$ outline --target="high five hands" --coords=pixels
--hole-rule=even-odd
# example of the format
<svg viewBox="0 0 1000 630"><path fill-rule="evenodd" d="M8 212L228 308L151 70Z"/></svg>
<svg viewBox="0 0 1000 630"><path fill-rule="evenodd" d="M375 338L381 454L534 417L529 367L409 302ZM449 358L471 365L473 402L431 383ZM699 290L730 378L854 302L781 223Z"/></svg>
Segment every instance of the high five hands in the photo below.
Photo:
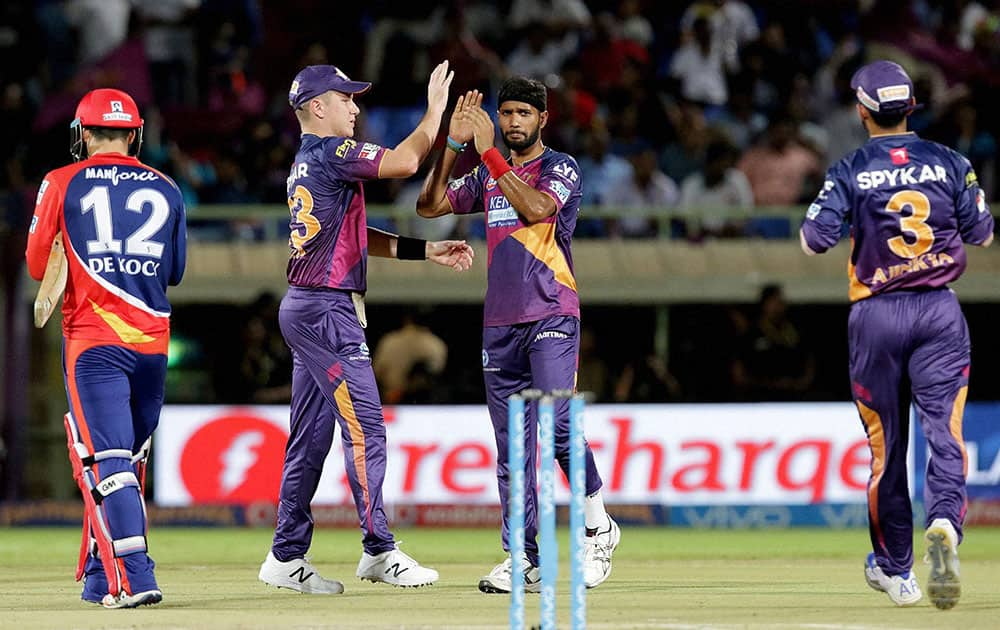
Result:
<svg viewBox="0 0 1000 630"><path fill-rule="evenodd" d="M474 138L476 151L481 155L489 149L494 147L495 133L495 127L492 118L482 107L483 95L477 90L473 90L459 96L449 124L449 136L458 143L467 143Z"/></svg>

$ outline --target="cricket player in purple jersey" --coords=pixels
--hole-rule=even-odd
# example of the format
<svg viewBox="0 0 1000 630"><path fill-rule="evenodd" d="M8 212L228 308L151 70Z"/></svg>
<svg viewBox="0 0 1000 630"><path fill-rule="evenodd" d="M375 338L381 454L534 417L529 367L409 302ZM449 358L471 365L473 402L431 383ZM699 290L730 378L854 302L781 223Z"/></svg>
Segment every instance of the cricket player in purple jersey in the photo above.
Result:
<svg viewBox="0 0 1000 630"><path fill-rule="evenodd" d="M494 122L481 106L482 97L476 90L460 97L450 122L448 146L429 173L417 204L417 213L424 217L481 212L485 214L488 252L488 286L485 301L482 361L487 400L497 444L497 478L504 517L501 534L503 548L509 552L507 447L507 400L510 395L531 388L546 391L575 389L579 344L579 303L570 247L582 193L578 165L573 157L544 146L539 135L547 120L546 89L540 82L523 78L511 78L499 90L499 123L504 144L510 149L511 157L506 160L494 146ZM586 556L583 575L588 588L597 587L611 574L612 554L620 539L619 525L606 514L600 490L602 484L589 445L586 454ZM526 573L525 590L539 591L536 476L537 410L528 406L525 416ZM569 401L564 399L556 402L555 453L561 467L569 475ZM513 565L509 556L478 582L481 592L509 593ZM472 140L484 162L462 178L447 183L458 153Z"/></svg>
<svg viewBox="0 0 1000 630"><path fill-rule="evenodd" d="M931 564L928 593L937 608L952 608L960 596L958 549L966 507L967 456L962 436L962 419L970 369L969 331L955 295L946 285L960 277L967 263L963 243L987 247L993 240L994 222L969 161L957 152L907 131L907 117L915 106L912 82L902 67L889 61L878 61L862 67L850 81L859 102L857 110L871 140L830 167L822 189L809 207L800 235L803 250L810 255L824 252L838 242L844 220L850 224L852 246L848 266L851 308L848 324L852 393L867 434L872 457L868 494L870 534L873 550L864 564L867 583L901 606L916 604L923 596L912 569L912 515L906 471L910 404L914 404L931 452L926 474L925 496L927 553L924 559Z"/></svg>
<svg viewBox="0 0 1000 630"><path fill-rule="evenodd" d="M463 241L429 242L390 234L367 227L362 181L379 178L405 178L413 175L429 152L437 134L453 76L446 61L437 66L428 80L428 109L416 129L393 150L352 139L358 108L353 97L368 91L372 84L352 81L340 70L330 65L309 66L297 73L288 97L301 126L302 138L287 184L290 213L290 257L287 270L289 289L280 306L279 325L293 355L290 432L281 482L277 523L272 546L260 569L259 579L271 585L314 594L343 593L343 583L322 577L304 556L312 543L313 521L310 508L336 428L340 425L346 471L360 519L364 549L356 574L358 578L400 586L421 586L435 583L439 573L423 566L398 549L384 514L382 488L386 465L386 435L382 410L365 335L364 294L366 290L366 261L368 254L388 258L427 260L462 271L472 266L473 250Z"/></svg>

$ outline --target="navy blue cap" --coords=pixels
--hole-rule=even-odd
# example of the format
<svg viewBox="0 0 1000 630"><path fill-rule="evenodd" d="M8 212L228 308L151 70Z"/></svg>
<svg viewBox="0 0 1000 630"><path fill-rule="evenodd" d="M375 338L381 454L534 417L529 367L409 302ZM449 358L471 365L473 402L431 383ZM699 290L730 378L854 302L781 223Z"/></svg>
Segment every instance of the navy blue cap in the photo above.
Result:
<svg viewBox="0 0 1000 630"><path fill-rule="evenodd" d="M907 113L913 109L913 84L906 72L899 64L885 60L880 60L861 67L853 76L850 83L859 102L872 112L890 114Z"/></svg>
<svg viewBox="0 0 1000 630"><path fill-rule="evenodd" d="M371 83L365 82L351 81L345 73L333 65L312 65L304 68L296 75L289 90L289 102L293 109L299 109L311 99L326 92L331 90L349 94L363 94L371 88Z"/></svg>

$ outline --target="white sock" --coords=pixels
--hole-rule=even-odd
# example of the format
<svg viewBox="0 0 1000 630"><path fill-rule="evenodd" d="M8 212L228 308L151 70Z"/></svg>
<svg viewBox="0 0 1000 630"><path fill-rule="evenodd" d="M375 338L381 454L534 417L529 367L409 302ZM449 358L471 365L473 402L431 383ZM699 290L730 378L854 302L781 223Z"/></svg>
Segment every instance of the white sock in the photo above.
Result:
<svg viewBox="0 0 1000 630"><path fill-rule="evenodd" d="M608 525L608 519L604 504L602 495L600 489L593 494L586 497L584 503L585 527L590 530L603 528Z"/></svg>

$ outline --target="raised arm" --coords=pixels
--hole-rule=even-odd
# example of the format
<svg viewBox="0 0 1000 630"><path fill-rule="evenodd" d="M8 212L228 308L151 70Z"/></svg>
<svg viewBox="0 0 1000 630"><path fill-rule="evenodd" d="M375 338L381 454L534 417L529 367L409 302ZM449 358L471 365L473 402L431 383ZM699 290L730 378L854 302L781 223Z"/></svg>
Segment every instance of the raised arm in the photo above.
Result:
<svg viewBox="0 0 1000 630"><path fill-rule="evenodd" d="M537 223L553 215L558 210L555 200L547 194L536 189L523 181L514 173L494 144L495 133L494 122L482 108L476 108L467 113L474 132L475 145L491 175L497 182L512 207L529 223Z"/></svg>
<svg viewBox="0 0 1000 630"><path fill-rule="evenodd" d="M381 179L406 178L415 174L422 162L427 156L437 136L442 116L447 105L449 87L454 75L454 71L448 72L448 60L439 64L431 74L428 84L428 104L426 112L414 131L394 148L386 151L380 164L378 177Z"/></svg>
<svg viewBox="0 0 1000 630"><path fill-rule="evenodd" d="M449 178L459 153L473 137L472 125L467 116L467 111L481 107L483 95L475 90L459 96L450 120L448 136L448 150L442 151L425 180L416 204L416 212L420 217L431 218L451 213L453 209L446 195Z"/></svg>

